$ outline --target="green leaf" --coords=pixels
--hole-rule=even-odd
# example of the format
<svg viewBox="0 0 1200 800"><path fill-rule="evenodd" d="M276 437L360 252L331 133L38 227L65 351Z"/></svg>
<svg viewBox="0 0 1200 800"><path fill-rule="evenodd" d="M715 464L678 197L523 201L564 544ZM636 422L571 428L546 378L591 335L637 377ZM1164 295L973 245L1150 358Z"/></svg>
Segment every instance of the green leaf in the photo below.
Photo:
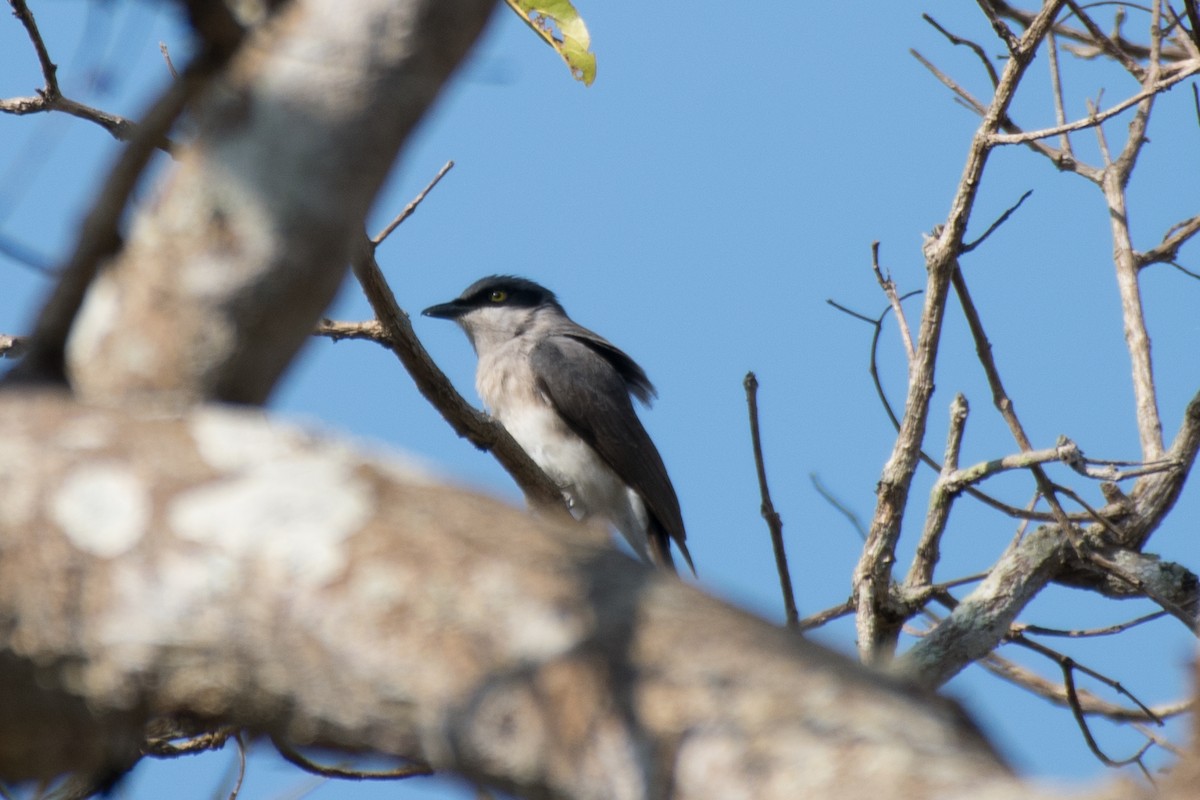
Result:
<svg viewBox="0 0 1200 800"><path fill-rule="evenodd" d="M595 56L590 50L590 35L583 20L569 0L506 0L507 4L536 33L563 58L575 79L581 81L586 85L591 85L595 78L596 68Z"/></svg>

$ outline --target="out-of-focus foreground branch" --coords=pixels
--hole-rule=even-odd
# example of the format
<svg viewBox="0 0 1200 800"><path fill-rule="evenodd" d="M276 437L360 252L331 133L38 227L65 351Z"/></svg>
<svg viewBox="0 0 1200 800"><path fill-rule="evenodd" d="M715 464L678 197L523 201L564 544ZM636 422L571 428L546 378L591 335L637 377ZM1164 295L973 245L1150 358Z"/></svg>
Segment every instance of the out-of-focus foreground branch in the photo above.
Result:
<svg viewBox="0 0 1200 800"><path fill-rule="evenodd" d="M200 409L178 417L84 408L64 396L9 391L0 396L0 415L15 422L0 442L0 493L7 499L0 520L0 619L4 619L0 680L0 775L10 779L99 770L137 744L155 714L191 715L246 727L297 744L410 756L528 796L730 798L752 791L755 797L1029 797L951 704L900 685L634 562L612 549L604 532L574 525L556 527L470 493L439 486L398 464L370 461L335 441L319 440L250 412Z"/></svg>
<svg viewBox="0 0 1200 800"><path fill-rule="evenodd" d="M401 146L481 30L494 4L489 0L457 0L453 2L369 0L348 7L332 0L293 0L249 32L239 52L206 89L193 110L197 143L182 153L157 203L135 216L127 243L99 269L78 309L47 306L71 330L66 349L66 376L78 396L111 403L139 396L174 406L207 400L262 403L340 286L367 212ZM46 326L41 322L31 347L36 355Z"/></svg>

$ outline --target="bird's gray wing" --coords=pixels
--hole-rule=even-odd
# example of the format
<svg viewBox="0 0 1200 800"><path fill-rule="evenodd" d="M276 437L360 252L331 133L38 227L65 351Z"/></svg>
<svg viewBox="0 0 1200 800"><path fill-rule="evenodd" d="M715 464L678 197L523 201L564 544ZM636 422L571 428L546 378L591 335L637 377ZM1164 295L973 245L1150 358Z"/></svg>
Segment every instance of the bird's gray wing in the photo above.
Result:
<svg viewBox="0 0 1200 800"><path fill-rule="evenodd" d="M555 332L582 343L599 355L615 369L625 383L628 391L644 404L649 406L656 395L656 390L641 367L625 353L607 340L591 331L576 324L572 321L569 326Z"/></svg>
<svg viewBox="0 0 1200 800"><path fill-rule="evenodd" d="M685 543L686 536L677 496L660 455L637 416L630 398L631 387L628 375L637 374L645 386L649 386L643 371L628 356L598 336L592 340L573 333L569 335L551 335L536 346L531 353L531 364L541 389L573 431L586 441L600 456L643 500L650 518L649 543L657 561L672 567L669 541L673 539L691 569L695 571Z"/></svg>

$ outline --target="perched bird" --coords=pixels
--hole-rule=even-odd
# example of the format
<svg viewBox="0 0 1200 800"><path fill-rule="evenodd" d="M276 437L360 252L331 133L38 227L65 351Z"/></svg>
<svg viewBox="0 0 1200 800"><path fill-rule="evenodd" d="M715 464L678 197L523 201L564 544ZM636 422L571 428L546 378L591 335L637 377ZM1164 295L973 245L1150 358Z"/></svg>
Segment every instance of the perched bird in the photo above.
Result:
<svg viewBox="0 0 1200 800"><path fill-rule="evenodd" d="M631 395L648 406L656 392L642 369L629 356L602 337L570 320L552 291L532 281L514 276L490 276L473 283L457 299L425 309L423 315L456 321L466 333L478 355L476 386L483 403L564 493L574 513L581 518L597 516L609 521L645 561L674 570L669 541L673 540L694 574L695 570L687 548L679 502L660 455L634 411Z"/></svg>

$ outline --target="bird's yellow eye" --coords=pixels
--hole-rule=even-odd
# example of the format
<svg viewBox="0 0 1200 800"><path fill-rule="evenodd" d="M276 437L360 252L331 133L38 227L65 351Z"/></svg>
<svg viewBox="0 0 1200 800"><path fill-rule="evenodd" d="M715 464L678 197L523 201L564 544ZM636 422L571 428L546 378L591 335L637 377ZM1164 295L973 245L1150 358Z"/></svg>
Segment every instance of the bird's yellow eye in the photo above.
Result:
<svg viewBox="0 0 1200 800"><path fill-rule="evenodd" d="M507 299L508 293L503 290L495 290L491 293L490 298L491 302L496 303L502 303Z"/></svg>

